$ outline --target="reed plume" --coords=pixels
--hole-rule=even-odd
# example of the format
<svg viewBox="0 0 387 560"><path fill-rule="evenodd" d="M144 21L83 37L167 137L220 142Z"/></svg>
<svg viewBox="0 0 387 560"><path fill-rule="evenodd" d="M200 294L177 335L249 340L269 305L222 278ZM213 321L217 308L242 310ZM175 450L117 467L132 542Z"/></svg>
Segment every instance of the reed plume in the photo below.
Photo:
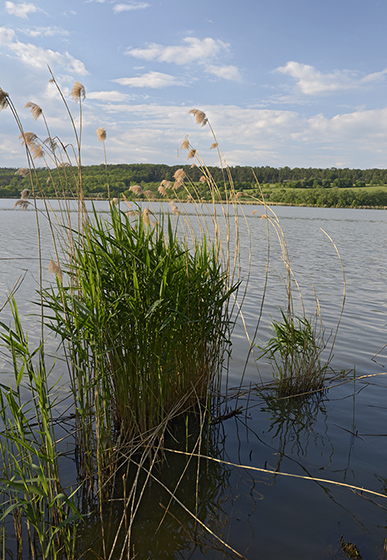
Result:
<svg viewBox="0 0 387 560"><path fill-rule="evenodd" d="M187 156L187 160L194 158L196 153L196 149L191 149L188 154Z"/></svg>
<svg viewBox="0 0 387 560"><path fill-rule="evenodd" d="M8 106L9 102L9 94L4 91L4 90L0 88L0 111L4 109Z"/></svg>
<svg viewBox="0 0 387 560"><path fill-rule="evenodd" d="M161 193L161 196L165 197L167 193L165 188L161 185L158 187L158 191L160 195Z"/></svg>
<svg viewBox="0 0 387 560"><path fill-rule="evenodd" d="M152 199L156 198L156 197L155 193L149 190L148 190L144 192L144 194L148 199Z"/></svg>
<svg viewBox="0 0 387 560"><path fill-rule="evenodd" d="M106 130L102 127L100 127L96 130L98 141L104 142L106 140L107 136Z"/></svg>
<svg viewBox="0 0 387 560"><path fill-rule="evenodd" d="M23 177L24 178L29 175L29 170L26 168L19 168L15 173L15 175L19 175Z"/></svg>
<svg viewBox="0 0 387 560"><path fill-rule="evenodd" d="M79 81L75 81L70 95L74 100L76 103L82 99L83 101L86 97L86 92L85 88Z"/></svg>
<svg viewBox="0 0 387 560"><path fill-rule="evenodd" d="M129 189L129 191L133 192L135 195L139 195L143 193L141 186L137 185L132 185Z"/></svg>
<svg viewBox="0 0 387 560"><path fill-rule="evenodd" d="M187 150L188 150L190 145L189 146L188 136L186 135L184 140L181 145L181 148Z"/></svg>
<svg viewBox="0 0 387 560"><path fill-rule="evenodd" d="M160 187L165 187L163 188L167 189L171 188L171 181L166 180L162 180L160 184Z"/></svg>
<svg viewBox="0 0 387 560"><path fill-rule="evenodd" d="M197 109L193 109L189 111L189 114L191 114L195 116L196 122L197 124L201 124L203 126L207 125L208 119L203 111Z"/></svg>
<svg viewBox="0 0 387 560"><path fill-rule="evenodd" d="M181 180L182 183L185 178L186 178L186 174L183 169L178 169L174 174L173 176L176 181Z"/></svg>
<svg viewBox="0 0 387 560"><path fill-rule="evenodd" d="M24 210L26 210L30 204L31 203L27 200L19 199L15 204L14 206L15 208L19 206Z"/></svg>
<svg viewBox="0 0 387 560"><path fill-rule="evenodd" d="M34 120L37 120L42 113L42 111L41 107L37 105L38 104L32 102L28 102L25 106L26 109L30 109Z"/></svg>
<svg viewBox="0 0 387 560"><path fill-rule="evenodd" d="M55 262L56 261L51 260L49 264L48 271L48 272L53 273L54 273L57 279L62 283L63 277L60 265Z"/></svg>

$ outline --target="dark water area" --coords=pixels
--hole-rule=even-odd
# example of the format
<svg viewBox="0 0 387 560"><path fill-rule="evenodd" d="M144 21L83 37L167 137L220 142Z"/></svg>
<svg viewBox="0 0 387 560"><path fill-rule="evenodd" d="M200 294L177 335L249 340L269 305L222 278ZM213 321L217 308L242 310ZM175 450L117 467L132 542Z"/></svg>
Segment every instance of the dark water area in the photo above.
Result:
<svg viewBox="0 0 387 560"><path fill-rule="evenodd" d="M144 494L132 538L132 556L141 559L220 559L224 558L321 560L347 558L342 542L355 544L363 559L386 559L387 525L387 352L384 347L387 342L387 212L380 210L325 209L278 207L274 209L283 228L293 273L300 287L304 308L309 315L314 313L317 295L326 336L332 342L340 319L331 365L335 373L323 393L305 399L279 400L262 387L272 379L270 365L249 352L260 313L261 319L255 341L268 340L272 318L279 318L279 307L286 305L286 294L282 280L284 271L277 234L269 227L270 250L267 281L267 225L262 207L246 206L245 211L250 237L245 226L241 224L241 277L245 278L249 270L248 255L251 251L250 278L243 308L233 333L231 358L224 373L224 412L239 409L239 413L209 428L200 453L205 457L188 459L184 453L167 452L165 461ZM32 343L39 341L40 332L36 327L36 295L39 279L35 214L31 211L14 211L12 201L1 200L0 205L0 308L20 275L27 275L16 295L23 321ZM48 228L43 227L43 262L48 264L42 272L44 283L54 281L46 270L53 251ZM83 548L98 541L97 526L91 518L82 529L79 538ZM118 499L108 516L112 533L122 516L122 502ZM66 392L66 367L59 359L51 383L61 380L62 391ZM187 436L183 430L174 436L184 452ZM294 309L302 311L301 299L294 288ZM0 321L11 320L6 306L0 313ZM71 479L71 461L67 460L63 472ZM1 370L6 372L9 366L0 354ZM181 503L170 501L170 493L174 490ZM54 355L58 342L51 340L48 345ZM346 304L341 315L344 291ZM99 202L102 212L108 204ZM337 375L344 369L347 375Z"/></svg>

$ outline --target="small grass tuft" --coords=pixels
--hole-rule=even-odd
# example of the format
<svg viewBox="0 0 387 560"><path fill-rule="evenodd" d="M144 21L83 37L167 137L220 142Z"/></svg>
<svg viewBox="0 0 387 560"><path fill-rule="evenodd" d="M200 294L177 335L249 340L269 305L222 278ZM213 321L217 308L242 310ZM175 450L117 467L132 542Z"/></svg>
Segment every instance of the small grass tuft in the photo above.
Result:
<svg viewBox="0 0 387 560"><path fill-rule="evenodd" d="M274 377L277 382L277 392L279 396L299 395L322 390L324 385L325 376L329 366L328 362L321 362L321 354L325 347L323 332L316 327L315 320L309 320L305 315L300 317L293 314L287 314L281 309L281 320L274 320L272 324L274 335L264 346L257 346L262 351L258 359L268 357L271 363Z"/></svg>

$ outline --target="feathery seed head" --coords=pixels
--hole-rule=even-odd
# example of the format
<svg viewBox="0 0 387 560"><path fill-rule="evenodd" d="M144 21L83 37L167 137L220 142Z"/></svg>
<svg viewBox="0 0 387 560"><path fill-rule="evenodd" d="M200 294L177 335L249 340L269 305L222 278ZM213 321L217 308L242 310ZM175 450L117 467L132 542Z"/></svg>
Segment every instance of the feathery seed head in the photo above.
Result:
<svg viewBox="0 0 387 560"><path fill-rule="evenodd" d="M15 175L19 175L23 177L24 178L29 174L29 170L26 168L19 168L15 173Z"/></svg>
<svg viewBox="0 0 387 560"><path fill-rule="evenodd" d="M181 179L177 179L179 180L176 180L172 188L172 190L176 191L177 190L183 185L183 181Z"/></svg>
<svg viewBox="0 0 387 560"><path fill-rule="evenodd" d="M60 266L52 260L51 260L49 264L49 266L48 271L55 274L58 280L62 283L62 278L63 280L62 273Z"/></svg>
<svg viewBox="0 0 387 560"><path fill-rule="evenodd" d="M36 104L32 102L28 102L25 106L25 108L30 109L34 120L37 120L38 118L42 113L42 109Z"/></svg>
<svg viewBox="0 0 387 560"><path fill-rule="evenodd" d="M199 180L200 183L205 183L207 182L207 178L203 175L202 175Z"/></svg>
<svg viewBox="0 0 387 560"><path fill-rule="evenodd" d="M30 194L30 190L26 188L22 191L20 197L21 195L21 200L24 200L28 199L28 198Z"/></svg>
<svg viewBox="0 0 387 560"><path fill-rule="evenodd" d="M44 157L44 153L43 146L40 144L35 144L31 146L31 150L33 158L38 159L42 158Z"/></svg>
<svg viewBox="0 0 387 560"><path fill-rule="evenodd" d="M49 137L44 140L43 144L48 145L50 150L53 152L57 149L58 146L56 141L53 138Z"/></svg>
<svg viewBox="0 0 387 560"><path fill-rule="evenodd" d="M171 188L171 181L163 180L162 180L160 184L160 187L165 187L163 188L167 189Z"/></svg>
<svg viewBox="0 0 387 560"><path fill-rule="evenodd" d="M191 114L195 116L196 122L198 124L202 124L200 125L205 126L207 124L208 120L205 113L204 112L197 109L193 109L189 111L189 114Z"/></svg>
<svg viewBox="0 0 387 560"><path fill-rule="evenodd" d="M131 190L134 194L139 195L143 192L141 186L137 185L132 185L129 189L130 192Z"/></svg>
<svg viewBox="0 0 387 560"><path fill-rule="evenodd" d="M196 149L191 149L189 153L188 152L187 160L194 158L196 153Z"/></svg>
<svg viewBox="0 0 387 560"><path fill-rule="evenodd" d="M155 192L154 194L152 191L148 190L146 191L144 191L144 195L149 199L153 199L156 198Z"/></svg>
<svg viewBox="0 0 387 560"><path fill-rule="evenodd" d="M145 224L148 224L149 222L149 209L146 207L145 207L142 214L142 218Z"/></svg>
<svg viewBox="0 0 387 560"><path fill-rule="evenodd" d="M9 103L9 94L0 88L0 111L7 107Z"/></svg>
<svg viewBox="0 0 387 560"><path fill-rule="evenodd" d="M160 195L161 193L161 196L165 197L167 193L165 187L161 185L158 187L158 191Z"/></svg>
<svg viewBox="0 0 387 560"><path fill-rule="evenodd" d="M22 134L18 138L22 140L22 145L26 145L30 147L34 145L35 141L37 140L37 136L35 133L31 132L26 132Z"/></svg>
<svg viewBox="0 0 387 560"><path fill-rule="evenodd" d="M106 131L103 127L99 127L96 131L98 140L102 142L106 140L107 135Z"/></svg>
<svg viewBox="0 0 387 560"><path fill-rule="evenodd" d="M110 203L113 205L117 205L119 201L118 198L114 197L114 199L113 197Z"/></svg>
<svg viewBox="0 0 387 560"><path fill-rule="evenodd" d="M242 192L237 192L236 194L236 198L240 198L243 194Z"/></svg>
<svg viewBox="0 0 387 560"><path fill-rule="evenodd" d="M178 169L174 174L173 176L176 181L181 181L182 183L186 176L186 174L183 169Z"/></svg>
<svg viewBox="0 0 387 560"><path fill-rule="evenodd" d="M28 200L22 199L20 199L15 203L14 207L20 206L23 210L26 210L28 207L30 203Z"/></svg>
<svg viewBox="0 0 387 560"><path fill-rule="evenodd" d="M214 143L210 146L210 150L213 149L217 148L218 147L218 143L216 142Z"/></svg>
<svg viewBox="0 0 387 560"><path fill-rule="evenodd" d="M250 213L252 214L250 215L255 215L257 211L257 209L256 209Z"/></svg>
<svg viewBox="0 0 387 560"><path fill-rule="evenodd" d="M86 97L86 91L84 86L78 81L76 81L73 86L70 96L73 98L76 103L80 100L83 99L83 101Z"/></svg>
<svg viewBox="0 0 387 560"><path fill-rule="evenodd" d="M189 149L189 146L188 135L186 135L184 140L181 145L181 148L187 150Z"/></svg>

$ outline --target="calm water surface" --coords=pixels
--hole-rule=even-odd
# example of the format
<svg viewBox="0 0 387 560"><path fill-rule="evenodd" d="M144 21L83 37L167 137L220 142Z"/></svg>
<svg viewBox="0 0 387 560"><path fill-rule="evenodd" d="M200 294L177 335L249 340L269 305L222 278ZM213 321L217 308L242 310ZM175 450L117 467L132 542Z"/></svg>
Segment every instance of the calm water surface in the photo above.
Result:
<svg viewBox="0 0 387 560"><path fill-rule="evenodd" d="M229 395L243 382L243 394L227 403L230 408L243 405L243 413L222 423L211 437L211 455L223 462L201 462L199 489L199 516L214 533L246 559L309 559L344 558L339 538L355 543L364 559L385 558L383 548L387 533L387 499L343 486L335 486L326 480L371 490L387 496L387 382L384 374L387 363L387 293L385 286L387 275L387 212L379 210L325 209L282 207L275 208L285 235L292 270L298 282L307 314L314 314L317 295L326 336L332 341L340 316L344 290L343 273L338 251L344 268L346 300L330 365L337 371L355 369L356 375L333 383L324 395L306 402L291 405L270 399L270 395L254 388L254 384L271 379L270 365L246 359L249 349L245 331L253 338L264 295L261 321L256 340L268 340L271 319L279 317L279 307L286 305L286 294L282 281L284 270L275 229L269 228L270 251L268 282L265 290L265 272L268 258L266 221L261 207L245 206L251 238L243 224L240 239L242 250L242 278L248 271L247 256L251 247L251 271L243 313L234 330L232 355L227 376ZM39 282L38 249L35 212L14 210L14 201L0 200L0 307L21 274L26 276L16 295L31 342L38 342L40 334L36 326L36 290ZM153 539L160 517L159 503L168 504L168 497L154 485L146 498L145 514L139 516L138 524L144 530L137 533L136 550L139 558L222 558L235 556L207 532L197 527L190 517L178 508ZM47 270L53 250L49 228L44 220L40 220L42 234L43 282L53 281ZM183 497L190 504L195 491L197 465L192 465L182 486ZM162 477L167 485L178 458L174 456ZM3 323L11 319L6 306L0 314ZM66 373L59 362L53 380ZM296 309L302 310L299 296L294 290ZM107 211L107 203L99 202L99 208ZM255 469L272 469L273 473L266 473ZM306 478L294 478L284 475L298 475ZM51 341L53 353L57 342ZM199 537L202 545L193 544ZM8 370L3 359L2 370ZM334 246L322 230L332 238Z"/></svg>

